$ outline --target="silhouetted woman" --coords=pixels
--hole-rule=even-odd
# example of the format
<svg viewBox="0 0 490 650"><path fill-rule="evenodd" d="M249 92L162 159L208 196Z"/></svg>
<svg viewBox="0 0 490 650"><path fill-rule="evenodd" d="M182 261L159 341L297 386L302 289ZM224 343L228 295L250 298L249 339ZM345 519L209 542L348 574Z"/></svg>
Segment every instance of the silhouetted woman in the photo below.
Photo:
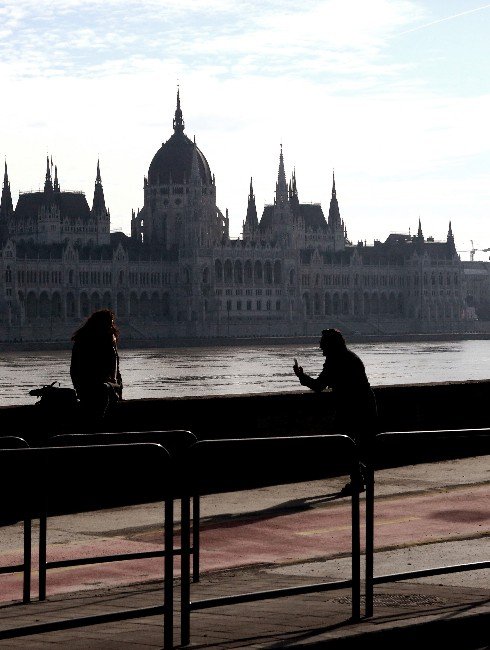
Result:
<svg viewBox="0 0 490 650"><path fill-rule="evenodd" d="M107 308L94 312L78 330L72 335L73 346L71 359L70 374L77 396L87 413L95 418L103 417L109 405L122 399L122 384L117 347L119 333L114 321L114 313Z"/></svg>
<svg viewBox="0 0 490 650"><path fill-rule="evenodd" d="M336 432L347 434L358 443L362 457L366 456L374 436L378 430L377 409L375 397L368 380L363 362L355 353L348 349L341 332L335 329L327 329L322 331L320 342L320 347L325 357L323 369L317 378L313 378L307 375L295 360L293 369L301 384L319 392L328 387L332 390L335 411L333 419L333 427ZM342 491L348 495L353 489L349 483Z"/></svg>

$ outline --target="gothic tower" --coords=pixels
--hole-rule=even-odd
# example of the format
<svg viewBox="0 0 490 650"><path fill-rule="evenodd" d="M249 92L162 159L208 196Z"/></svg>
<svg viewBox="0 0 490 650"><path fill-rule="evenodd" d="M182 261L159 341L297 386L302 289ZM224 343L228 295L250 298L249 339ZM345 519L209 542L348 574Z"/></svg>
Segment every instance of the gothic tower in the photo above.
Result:
<svg viewBox="0 0 490 650"><path fill-rule="evenodd" d="M0 202L0 242L4 243L8 239L10 223L13 215L13 206L6 162L5 162L3 186Z"/></svg>

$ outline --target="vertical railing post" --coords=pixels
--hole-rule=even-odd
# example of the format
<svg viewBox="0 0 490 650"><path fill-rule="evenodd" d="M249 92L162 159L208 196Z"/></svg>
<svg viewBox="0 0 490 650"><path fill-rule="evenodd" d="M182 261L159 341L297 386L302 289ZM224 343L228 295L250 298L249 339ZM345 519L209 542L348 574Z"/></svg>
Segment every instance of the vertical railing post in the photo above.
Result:
<svg viewBox="0 0 490 650"><path fill-rule="evenodd" d="M194 583L199 582L200 576L200 496L196 494L193 498L192 529L192 539L193 559L192 578Z"/></svg>
<svg viewBox="0 0 490 650"><path fill-rule="evenodd" d="M23 551L24 555L23 560L23 602L26 604L31 601L31 585L32 555L32 519L25 517L23 524L23 536L24 546Z"/></svg>
<svg viewBox="0 0 490 650"><path fill-rule="evenodd" d="M353 489L351 501L351 509L352 549L352 619L357 622L360 618L360 601L361 593L360 578L361 574L360 557L360 517L359 496L360 482L359 467L356 467L353 472L351 478Z"/></svg>
<svg viewBox="0 0 490 650"><path fill-rule="evenodd" d="M39 524L39 544L38 542L39 556L39 600L43 602L46 598L46 559L47 537L47 517L45 513L40 515Z"/></svg>
<svg viewBox="0 0 490 650"><path fill-rule="evenodd" d="M164 563L164 650L171 650L173 647L173 613L174 605L173 601L174 553L173 539L174 527L174 506L172 497L166 497L165 502L164 541L165 550Z"/></svg>
<svg viewBox="0 0 490 650"><path fill-rule="evenodd" d="M369 461L366 466L366 499L365 503L366 511L365 515L366 519L366 526L365 530L366 534L365 545L366 549L365 554L365 617L373 617L374 599L374 499L374 465Z"/></svg>
<svg viewBox="0 0 490 650"><path fill-rule="evenodd" d="M185 646L190 643L190 497L184 496L181 501L182 505L181 516L181 645Z"/></svg>

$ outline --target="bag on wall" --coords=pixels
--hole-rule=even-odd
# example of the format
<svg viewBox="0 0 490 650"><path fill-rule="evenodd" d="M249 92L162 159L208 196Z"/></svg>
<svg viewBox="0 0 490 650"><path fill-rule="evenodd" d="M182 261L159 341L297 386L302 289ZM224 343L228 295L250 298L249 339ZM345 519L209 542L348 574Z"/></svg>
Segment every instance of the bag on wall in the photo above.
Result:
<svg viewBox="0 0 490 650"><path fill-rule="evenodd" d="M55 385L56 381L49 385L45 385L40 388L29 391L29 395L33 396L40 397L39 401L36 404L48 409L53 410L64 409L74 407L77 403L76 391L71 388L65 388Z"/></svg>

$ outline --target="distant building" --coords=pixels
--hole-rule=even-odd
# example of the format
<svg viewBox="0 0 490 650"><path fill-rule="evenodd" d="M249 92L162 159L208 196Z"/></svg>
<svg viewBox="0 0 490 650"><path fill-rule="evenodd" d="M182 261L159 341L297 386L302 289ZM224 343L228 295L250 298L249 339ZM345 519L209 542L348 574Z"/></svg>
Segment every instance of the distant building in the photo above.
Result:
<svg viewBox="0 0 490 650"><path fill-rule="evenodd" d="M463 266L456 251L451 225L443 242L424 237L420 220L417 235L391 234L385 242L351 244L339 208L334 177L327 218L320 205L300 202L295 172L287 182L282 146L273 201L258 215L251 179L241 238L229 238L229 218L216 206L216 182L204 154L185 134L179 92L171 136L156 152L144 181L143 207L131 217L131 236L110 232L110 214L106 208L99 164L96 171L94 194L91 207L83 193L62 191L57 170L48 159L43 192L21 193L14 209L6 163L0 207L0 328L3 339L66 339L83 318L104 305L113 309L126 336L139 338L293 335L317 334L325 326L337 326L350 333L403 333L413 331L455 331L463 327L466 307Z"/></svg>
<svg viewBox="0 0 490 650"><path fill-rule="evenodd" d="M467 318L484 322L490 321L490 263L481 261L464 261L463 264L466 292L465 303L465 313Z"/></svg>

